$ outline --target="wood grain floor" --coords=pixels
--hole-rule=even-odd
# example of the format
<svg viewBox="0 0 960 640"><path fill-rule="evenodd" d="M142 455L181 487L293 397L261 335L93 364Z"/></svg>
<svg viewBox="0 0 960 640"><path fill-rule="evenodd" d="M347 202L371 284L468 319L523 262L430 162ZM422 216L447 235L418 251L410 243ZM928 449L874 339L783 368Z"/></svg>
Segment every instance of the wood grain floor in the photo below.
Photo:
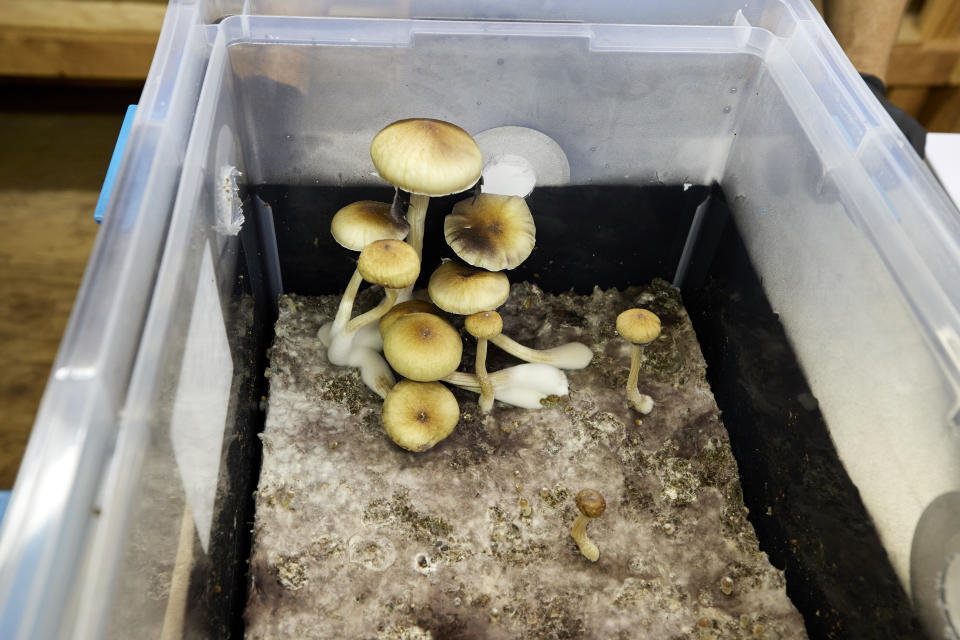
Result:
<svg viewBox="0 0 960 640"><path fill-rule="evenodd" d="M76 89L0 85L5 104L0 105L0 250L0 490L12 486L57 349L98 230L92 215L130 91L105 90L99 97L97 91L81 90L87 97L79 100Z"/></svg>

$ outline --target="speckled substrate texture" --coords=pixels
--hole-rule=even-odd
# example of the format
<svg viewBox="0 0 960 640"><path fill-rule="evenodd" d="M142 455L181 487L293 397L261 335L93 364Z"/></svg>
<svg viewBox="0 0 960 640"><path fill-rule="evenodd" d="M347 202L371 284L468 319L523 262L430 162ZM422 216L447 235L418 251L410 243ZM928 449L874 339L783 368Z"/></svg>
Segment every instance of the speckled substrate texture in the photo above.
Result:
<svg viewBox="0 0 960 640"><path fill-rule="evenodd" d="M251 563L252 586L246 616L247 638L806 638L801 616L786 597L783 577L760 550L743 506L735 461L705 376L705 363L677 291L657 280L650 287L549 296L530 284L513 285L510 299L501 309L505 334L539 349L575 339L591 346L596 356L588 369L568 372L570 394L533 411L497 404L490 416L479 415L474 394L456 391L463 416L452 435L429 452L416 454L399 449L382 433L379 398L365 388L354 370L330 366L314 335L334 313L336 298L283 298L270 356L270 394ZM658 403L645 417L627 408L624 393L631 347L613 333L617 313L634 305L651 309L662 318L663 335L646 348L639 386ZM598 563L582 557L568 533L577 513L573 496L583 488L595 488L606 498L606 514L589 524L588 534L601 550ZM516 362L491 346L490 371ZM473 342L464 332L464 364L473 361Z"/></svg>

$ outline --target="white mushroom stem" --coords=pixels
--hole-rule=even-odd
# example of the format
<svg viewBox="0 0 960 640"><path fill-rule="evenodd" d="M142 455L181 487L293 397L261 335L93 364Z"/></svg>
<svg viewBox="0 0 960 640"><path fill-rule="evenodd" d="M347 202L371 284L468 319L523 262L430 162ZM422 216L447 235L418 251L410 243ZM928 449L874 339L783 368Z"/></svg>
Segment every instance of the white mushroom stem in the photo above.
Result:
<svg viewBox="0 0 960 640"><path fill-rule="evenodd" d="M565 373L552 365L529 363L506 368L488 375L494 390L493 394L495 399L510 405L530 409L542 408L541 400L551 396L564 396L568 394L568 385ZM476 375L462 372L454 372L443 379L443 381L476 393L481 391L480 383Z"/></svg>
<svg viewBox="0 0 960 640"><path fill-rule="evenodd" d="M330 332L331 339L343 331L349 321L356 296L363 279L359 272L359 270L355 269L340 301Z"/></svg>
<svg viewBox="0 0 960 640"><path fill-rule="evenodd" d="M327 357L332 364L341 365L348 364L349 354L356 348L369 348L373 346L365 334L363 342L356 340L358 330L374 322L387 313L394 303L397 297L397 289L386 289L384 298L376 307L350 320L340 332L333 334L333 327L331 327Z"/></svg>
<svg viewBox="0 0 960 640"><path fill-rule="evenodd" d="M426 195L415 194L411 194L407 215L407 221L410 227L406 241L416 250L418 257L422 258L423 239L425 227L425 220L430 197Z"/></svg>
<svg viewBox="0 0 960 640"><path fill-rule="evenodd" d="M348 335L352 334L359 329L373 322L377 321L393 307L398 295L398 290L386 288L383 300L377 306L349 321L343 332Z"/></svg>
<svg viewBox="0 0 960 640"><path fill-rule="evenodd" d="M589 365L593 357L591 349L582 343L572 342L552 348L543 350L533 349L520 344L502 333L489 340L494 344L513 356L528 362L551 364L562 369L582 369Z"/></svg>
<svg viewBox="0 0 960 640"><path fill-rule="evenodd" d="M632 346L631 365L628 377L626 390L630 406L644 414L649 414L652 410L654 406L654 401L649 395L641 394L637 388L639 370L642 354L642 349L644 345L635 344Z"/></svg>
<svg viewBox="0 0 960 640"><path fill-rule="evenodd" d="M599 557L599 548L587 537L586 530L589 521L593 519L579 512L571 530L571 535L583 555L592 562L596 562Z"/></svg>
<svg viewBox="0 0 960 640"><path fill-rule="evenodd" d="M360 347L352 350L349 354L347 364L360 370L361 378L368 387L383 399L396 383L393 373L383 357L379 353L368 348Z"/></svg>
<svg viewBox="0 0 960 640"><path fill-rule="evenodd" d="M493 385L487 372L485 364L487 352L487 346L488 340L485 338L478 338L476 354L475 367L476 374L480 387L479 407L482 413L489 413L493 406L495 397Z"/></svg>

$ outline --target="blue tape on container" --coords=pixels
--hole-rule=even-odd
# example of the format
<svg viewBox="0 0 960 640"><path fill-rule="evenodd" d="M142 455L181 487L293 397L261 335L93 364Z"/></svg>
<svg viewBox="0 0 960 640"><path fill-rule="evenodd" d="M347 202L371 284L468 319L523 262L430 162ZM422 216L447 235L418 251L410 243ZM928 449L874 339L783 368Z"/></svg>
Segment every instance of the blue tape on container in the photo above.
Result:
<svg viewBox="0 0 960 640"><path fill-rule="evenodd" d="M129 105L126 112L100 193L94 214L94 219L98 224L102 222L104 215L112 194L117 172L126 146L127 140L137 109L137 105Z"/></svg>
<svg viewBox="0 0 960 640"><path fill-rule="evenodd" d="M3 517L9 502L11 493L10 491L0 491L0 523L2 523Z"/></svg>

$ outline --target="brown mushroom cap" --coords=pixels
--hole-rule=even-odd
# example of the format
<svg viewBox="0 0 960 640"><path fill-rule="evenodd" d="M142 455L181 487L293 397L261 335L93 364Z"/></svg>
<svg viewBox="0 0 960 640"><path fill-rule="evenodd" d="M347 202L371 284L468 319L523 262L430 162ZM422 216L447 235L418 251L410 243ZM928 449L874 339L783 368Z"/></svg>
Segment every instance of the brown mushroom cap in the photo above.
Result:
<svg viewBox="0 0 960 640"><path fill-rule="evenodd" d="M472 314L465 319L465 328L472 336L478 339L489 339L501 333L503 326L502 318L498 312L492 310L488 310Z"/></svg>
<svg viewBox="0 0 960 640"><path fill-rule="evenodd" d="M348 205L337 211L331 222L331 233L338 244L353 251L360 251L368 244L376 240L387 239L403 240L409 231L409 225L404 221L395 220L390 214L391 204L372 201L359 201Z"/></svg>
<svg viewBox="0 0 960 640"><path fill-rule="evenodd" d="M595 518L599 517L604 513L606 505L604 498L600 493L592 489L584 489L577 494L575 500L578 508L582 514L590 518Z"/></svg>
<svg viewBox="0 0 960 640"><path fill-rule="evenodd" d="M396 320L384 336L384 354L391 367L402 376L417 381L434 381L445 377L457 369L460 364L462 356L462 342L456 329L445 320L433 314L418 312L405 315Z"/></svg>
<svg viewBox="0 0 960 640"><path fill-rule="evenodd" d="M646 344L657 338L661 331L661 322L657 315L645 309L633 308L620 313L616 321L616 328L618 333L631 343L638 344Z"/></svg>
<svg viewBox="0 0 960 640"><path fill-rule="evenodd" d="M365 246L361 252L357 264L357 268L362 278L369 282L393 289L400 289L413 285L419 275L420 261L416 251L412 246L401 240L386 239L373 242Z"/></svg>
<svg viewBox="0 0 960 640"><path fill-rule="evenodd" d="M372 142L370 150L372 161L379 175L391 183L410 193L432 196L442 196L460 192L474 185L481 175L482 165L481 153L473 138L464 130L450 123L432 119L407 119L392 123L377 133Z"/></svg>
<svg viewBox="0 0 960 640"><path fill-rule="evenodd" d="M446 241L459 257L471 265L493 271L515 268L529 256L535 244L535 223L524 198L483 193L457 203L444 221L444 232Z"/></svg>
<svg viewBox="0 0 960 640"><path fill-rule="evenodd" d="M443 385L437 382L421 382L401 381L388 393L383 403L382 420L388 436L401 447L411 451L420 452L431 448L450 434L458 422L460 414L459 406L453 394Z"/></svg>
<svg viewBox="0 0 960 640"><path fill-rule="evenodd" d="M502 272L492 272L474 268L454 262L447 262L440 265L431 275L428 285L428 292L432 301L444 311L461 315L468 315L483 311L495 309L504 303L509 296L510 286L508 278Z"/></svg>
<svg viewBox="0 0 960 640"><path fill-rule="evenodd" d="M443 312L432 303L423 300L411 299L393 306L379 321L379 332L384 336L391 326L400 318L408 314L417 312L430 313L442 317Z"/></svg>

